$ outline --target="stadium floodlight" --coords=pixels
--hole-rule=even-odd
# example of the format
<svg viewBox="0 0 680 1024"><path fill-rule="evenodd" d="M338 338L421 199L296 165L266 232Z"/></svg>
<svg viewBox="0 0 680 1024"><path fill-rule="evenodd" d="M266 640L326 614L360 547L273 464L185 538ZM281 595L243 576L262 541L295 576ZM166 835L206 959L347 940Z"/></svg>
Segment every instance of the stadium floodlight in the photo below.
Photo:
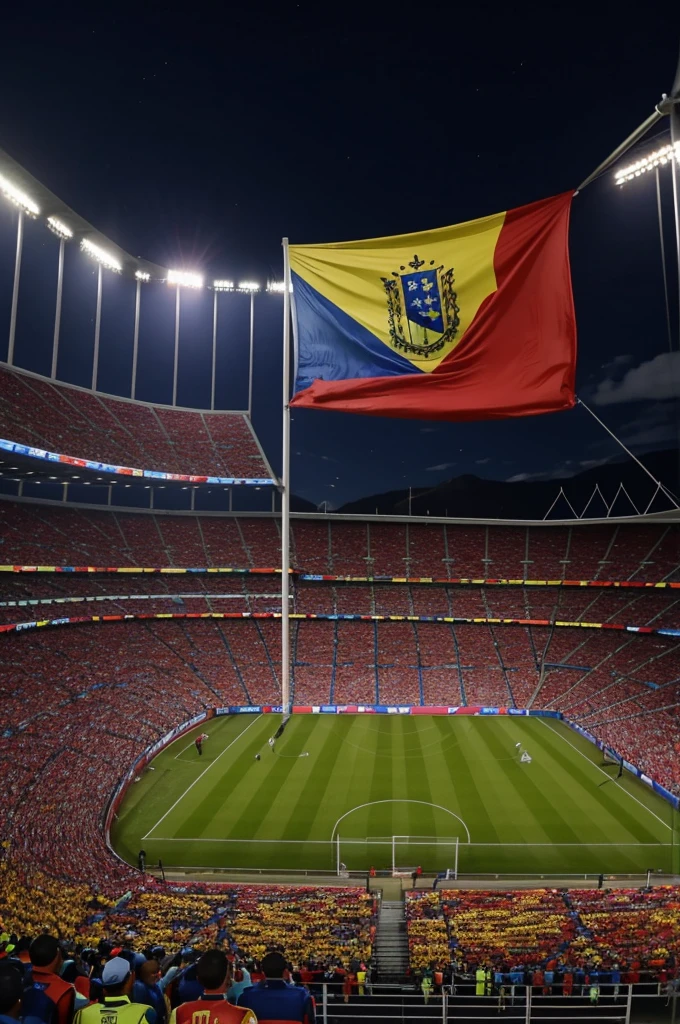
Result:
<svg viewBox="0 0 680 1024"><path fill-rule="evenodd" d="M24 212L32 216L37 216L40 212L39 208L35 202L25 193L14 185L6 178L0 174L0 190L5 197Z"/></svg>
<svg viewBox="0 0 680 1024"><path fill-rule="evenodd" d="M98 262L102 266L113 271L118 272L122 272L122 265L116 258L88 239L85 238L81 240L81 250Z"/></svg>
<svg viewBox="0 0 680 1024"><path fill-rule="evenodd" d="M670 163L675 155L675 159L680 163L680 143L666 145L635 162L615 172L615 184L621 186L647 172Z"/></svg>
<svg viewBox="0 0 680 1024"><path fill-rule="evenodd" d="M260 291L260 286L258 283L250 281L244 281L238 283L238 290L242 292L247 292L252 293Z"/></svg>
<svg viewBox="0 0 680 1024"><path fill-rule="evenodd" d="M286 287L285 282L281 281L273 281L267 283L267 291L270 293L278 293L282 294L286 291ZM292 283L289 289L292 293Z"/></svg>
<svg viewBox="0 0 680 1024"><path fill-rule="evenodd" d="M57 218L51 215L47 220L48 227L62 240L67 240L73 238L73 232L67 225Z"/></svg>
<svg viewBox="0 0 680 1024"><path fill-rule="evenodd" d="M203 276L197 273L174 270L169 270L167 279L169 284L171 284L198 289L202 288L204 283Z"/></svg>
<svg viewBox="0 0 680 1024"><path fill-rule="evenodd" d="M150 273L145 271L137 270L135 273L135 277L137 281L148 282L150 279Z"/></svg>
<svg viewBox="0 0 680 1024"><path fill-rule="evenodd" d="M220 279L213 280L213 287L215 291L233 291L235 287L234 282L232 281Z"/></svg>

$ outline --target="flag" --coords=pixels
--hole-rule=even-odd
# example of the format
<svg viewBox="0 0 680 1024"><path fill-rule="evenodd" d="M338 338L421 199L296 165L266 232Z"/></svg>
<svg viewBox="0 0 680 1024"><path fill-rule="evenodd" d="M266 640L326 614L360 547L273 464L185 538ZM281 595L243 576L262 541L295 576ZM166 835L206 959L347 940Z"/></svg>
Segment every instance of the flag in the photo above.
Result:
<svg viewBox="0 0 680 1024"><path fill-rule="evenodd" d="M568 255L568 231L572 192L471 222L425 232L355 242L290 246L296 352L296 383L292 406L397 417L461 421L525 416L571 408L575 402L576 331Z"/></svg>

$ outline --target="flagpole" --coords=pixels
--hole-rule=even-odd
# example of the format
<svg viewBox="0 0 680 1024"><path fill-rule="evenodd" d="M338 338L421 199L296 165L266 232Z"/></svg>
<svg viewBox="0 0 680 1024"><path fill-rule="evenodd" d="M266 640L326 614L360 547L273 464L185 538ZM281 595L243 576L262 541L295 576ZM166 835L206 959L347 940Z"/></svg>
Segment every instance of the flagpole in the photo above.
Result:
<svg viewBox="0 0 680 1024"><path fill-rule="evenodd" d="M665 105L665 97L662 102L646 120L613 151L577 188L576 193L581 191L609 168L619 159L655 125L668 111Z"/></svg>
<svg viewBox="0 0 680 1024"><path fill-rule="evenodd" d="M281 699L284 717L290 713L290 645L289 622L289 579L290 557L290 359L290 268L288 239L284 237L282 241L284 260L284 305L283 338L283 395L282 465L281 482L281 568L282 636Z"/></svg>

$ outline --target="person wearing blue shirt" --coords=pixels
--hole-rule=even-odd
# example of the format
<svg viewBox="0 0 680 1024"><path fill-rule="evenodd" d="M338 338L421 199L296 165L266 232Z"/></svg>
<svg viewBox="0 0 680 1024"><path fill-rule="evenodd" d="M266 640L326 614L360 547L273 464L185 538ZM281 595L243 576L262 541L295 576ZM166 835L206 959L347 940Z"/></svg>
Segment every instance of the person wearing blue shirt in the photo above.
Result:
<svg viewBox="0 0 680 1024"><path fill-rule="evenodd" d="M280 952L270 952L265 955L261 965L266 979L244 990L239 997L238 1005L252 1010L259 1020L297 1021L301 1024L315 1024L314 1002L307 988L290 985L284 979L284 973L287 969L287 960Z"/></svg>
<svg viewBox="0 0 680 1024"><path fill-rule="evenodd" d="M12 965L0 962L0 1024L17 1024L20 1018L21 1010L21 1002L23 987L21 975Z"/></svg>
<svg viewBox="0 0 680 1024"><path fill-rule="evenodd" d="M164 993L165 989L175 975L177 969L172 967L163 978L158 961L153 959L143 962L139 968L136 981L133 986L132 1001L150 1006L156 1010L157 1018L157 1024L165 1024L167 1017L167 1011Z"/></svg>
<svg viewBox="0 0 680 1024"><path fill-rule="evenodd" d="M188 966L182 969L176 977L175 994L173 1005L194 1001L201 999L204 991L203 987L197 979L197 953L193 948L188 947L182 950L182 961L188 962Z"/></svg>

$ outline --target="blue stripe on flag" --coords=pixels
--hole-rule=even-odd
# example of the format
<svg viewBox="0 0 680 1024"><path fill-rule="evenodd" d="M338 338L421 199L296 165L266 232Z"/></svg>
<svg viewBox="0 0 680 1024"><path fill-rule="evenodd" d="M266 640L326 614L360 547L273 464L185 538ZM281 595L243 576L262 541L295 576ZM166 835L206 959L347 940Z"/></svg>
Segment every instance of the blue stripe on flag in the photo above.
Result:
<svg viewBox="0 0 680 1024"><path fill-rule="evenodd" d="M310 386L317 379L330 381L421 373L410 361L393 351L368 330L297 275L292 274L297 322L298 355L295 388L296 393Z"/></svg>

